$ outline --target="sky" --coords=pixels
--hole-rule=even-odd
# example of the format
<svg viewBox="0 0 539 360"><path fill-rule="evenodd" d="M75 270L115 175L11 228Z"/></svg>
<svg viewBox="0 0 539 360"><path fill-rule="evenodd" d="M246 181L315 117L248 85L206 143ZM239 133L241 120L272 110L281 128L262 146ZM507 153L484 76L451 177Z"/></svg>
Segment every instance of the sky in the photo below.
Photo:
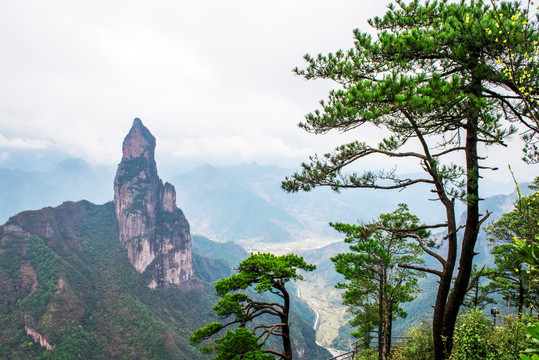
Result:
<svg viewBox="0 0 539 360"><path fill-rule="evenodd" d="M371 31L366 19L383 14L389 1L297 0L263 2L243 0L161 1L131 1L5 0L0 3L0 167L9 160L14 151L27 151L39 157L46 150L58 150L96 165L116 166L121 157L121 144L135 117L139 117L157 138L156 158L174 164L180 172L201 164L230 165L248 162L294 167L316 152L328 152L337 145L361 137L374 141L382 133L375 129L347 134L313 135L296 127L307 113L315 109L333 85L323 81L307 81L292 72L293 67L303 67L302 55L324 53L353 47L352 29ZM507 151L491 153L498 163L511 164L519 178L530 179L539 172L537 166L527 166L520 161L520 145L516 144ZM491 176L508 178L510 174L505 170ZM402 172L413 168L401 165Z"/></svg>

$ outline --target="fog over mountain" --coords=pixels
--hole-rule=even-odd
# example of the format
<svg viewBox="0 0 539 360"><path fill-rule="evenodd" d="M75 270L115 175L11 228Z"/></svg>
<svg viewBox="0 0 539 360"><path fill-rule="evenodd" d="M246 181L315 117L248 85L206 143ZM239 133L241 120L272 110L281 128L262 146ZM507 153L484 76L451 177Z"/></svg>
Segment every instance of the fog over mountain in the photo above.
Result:
<svg viewBox="0 0 539 360"><path fill-rule="evenodd" d="M198 255L194 254L193 261L201 277L208 281L214 281L227 274L218 266L224 257L232 268L248 253L228 241L233 241L251 251L297 252L319 267L305 284L300 284L298 292L307 303L319 313L317 338L323 345L345 349L348 343L346 317L339 294L333 287L340 277L334 269L329 257L338 252L347 251L347 246L341 242L342 236L330 228L328 222L347 222L370 221L383 212L392 212L400 201L408 203L411 210L425 222L434 222L442 215L436 203L416 194L427 192L429 187L417 186L401 191L345 190L338 194L328 189L316 189L312 192L289 194L280 189L281 181L295 170L272 166L262 166L253 162L229 167L219 167L206 164L175 175L172 165L159 172L163 180L172 182L176 188L178 207L182 209L198 242L193 249L206 256L213 251L216 263L209 263ZM72 158L62 159L60 153L44 157L43 161L23 156L20 163L33 171L0 168L0 224L20 211L58 205L67 200L85 199L100 204L112 200L114 170L106 167L93 167L81 159ZM510 210L516 197L512 185L484 181L485 194L504 188L505 193L486 197L481 208L493 211L489 223ZM416 301L406 305L410 317L395 324L397 333L423 317L425 308L430 308L435 284L430 277L421 281L424 290ZM490 248L482 235L476 249L480 254L476 259L479 264L488 263ZM219 249L202 236L222 242L224 247ZM521 188L526 191L526 184L521 182ZM315 294L325 294L322 298Z"/></svg>
<svg viewBox="0 0 539 360"><path fill-rule="evenodd" d="M160 171L163 180L176 184L178 204L183 209L191 224L193 233L204 235L219 241L238 241L249 248L249 243L266 243L289 242L313 239L318 241L308 243L307 247L319 247L339 239L339 235L328 226L328 222L347 222L370 221L383 212L393 211L399 202L408 203L411 210L425 222L435 222L444 213L438 203L416 195L430 191L427 186L417 185L401 191L347 190L336 193L324 187L311 192L287 193L280 188L281 181L295 170L272 166L262 166L253 162L229 167L219 167L206 164L182 173L174 173L174 167L165 161L164 170ZM0 223L4 222L11 216L21 211L57 205L67 200L78 200L83 199L99 204L112 200L113 191L112 182L115 169L103 166L94 168L83 160L74 158L61 159L61 153L44 153L40 162L36 156L20 153L18 169L15 163L9 163L13 168L0 168ZM484 181L485 196L512 193L514 185L510 183L498 183L491 181Z"/></svg>
<svg viewBox="0 0 539 360"><path fill-rule="evenodd" d="M123 154L114 179L114 200L98 206L86 200L62 202L59 206L24 211L10 217L4 225L0 225L0 359L64 359L72 357L94 359L205 359L209 358L189 343L189 337L194 330L213 320L210 314L216 298L213 282L231 275L233 267L248 255L239 245L228 242L217 243L197 235L194 249L188 221L181 209L177 207L175 187L159 178L154 156L155 138L139 119L135 121L123 144ZM98 178L83 161L70 160L64 162L45 178L39 172L30 180L23 171L14 171L20 177L2 189L13 189L24 183L40 201L55 200L54 191L70 185L72 181L90 182ZM291 338L297 359L328 359L330 352L316 344L315 331L312 327L313 311L292 293L294 305L291 309ZM279 344L270 338L265 345L274 348ZM263 299L264 295L254 295L256 299ZM43 199L39 192L50 195Z"/></svg>

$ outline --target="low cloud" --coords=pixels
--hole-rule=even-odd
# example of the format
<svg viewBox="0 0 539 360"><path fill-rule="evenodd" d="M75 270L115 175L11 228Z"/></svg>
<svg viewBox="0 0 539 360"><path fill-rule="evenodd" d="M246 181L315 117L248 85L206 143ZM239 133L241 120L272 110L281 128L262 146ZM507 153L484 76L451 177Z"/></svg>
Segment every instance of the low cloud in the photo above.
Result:
<svg viewBox="0 0 539 360"><path fill-rule="evenodd" d="M18 137L11 138L7 138L0 134L0 148L15 149L48 149L53 147L55 145L51 141L39 139L22 138Z"/></svg>
<svg viewBox="0 0 539 360"><path fill-rule="evenodd" d="M233 159L237 162L247 162L254 161L261 158L296 158L300 157L304 158L313 153L313 149L309 148L296 148L284 143L281 139L260 134L240 134L236 135L220 135L211 137L207 136L187 138L183 138L178 141L173 141L165 139L159 139L157 140L160 151L169 153L174 157L191 159L194 158L201 158L217 160L222 160Z"/></svg>

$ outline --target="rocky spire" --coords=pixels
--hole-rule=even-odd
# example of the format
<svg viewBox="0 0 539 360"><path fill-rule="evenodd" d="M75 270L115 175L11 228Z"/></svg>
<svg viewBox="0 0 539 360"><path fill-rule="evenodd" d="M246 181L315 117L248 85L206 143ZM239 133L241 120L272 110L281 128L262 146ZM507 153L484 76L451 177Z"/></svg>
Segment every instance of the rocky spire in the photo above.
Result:
<svg viewBox="0 0 539 360"><path fill-rule="evenodd" d="M167 287L172 284L181 285L189 281L193 276L189 225L181 210L176 207L176 193L173 185L168 183L164 185L158 176L154 155L156 142L155 138L143 124L137 117L123 143L123 153L114 182L114 204L119 227L119 240L127 250L129 259L138 272L148 274L150 288Z"/></svg>

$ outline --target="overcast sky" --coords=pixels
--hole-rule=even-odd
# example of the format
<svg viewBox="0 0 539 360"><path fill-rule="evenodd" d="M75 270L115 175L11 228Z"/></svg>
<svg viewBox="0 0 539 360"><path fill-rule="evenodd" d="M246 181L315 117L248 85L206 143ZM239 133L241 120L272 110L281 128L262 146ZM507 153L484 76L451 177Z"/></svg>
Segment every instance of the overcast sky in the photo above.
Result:
<svg viewBox="0 0 539 360"><path fill-rule="evenodd" d="M296 0L263 2L250 0L142 1L2 0L0 4L0 168L13 149L29 149L37 153L44 149L59 149L94 164L116 165L121 158L121 143L135 117L139 117L157 138L157 157L176 160L179 168L205 163L228 165L254 161L263 164L295 166L314 152L325 152L359 134L324 136L307 134L296 126L326 95L331 83L308 82L292 73L294 67L303 65L302 56L306 53L316 54L353 46L352 30L356 27L368 32L367 19L384 13L388 1ZM522 165L519 144L495 158L511 164L520 177L531 179L539 168ZM376 131L366 133L360 135L374 136Z"/></svg>

